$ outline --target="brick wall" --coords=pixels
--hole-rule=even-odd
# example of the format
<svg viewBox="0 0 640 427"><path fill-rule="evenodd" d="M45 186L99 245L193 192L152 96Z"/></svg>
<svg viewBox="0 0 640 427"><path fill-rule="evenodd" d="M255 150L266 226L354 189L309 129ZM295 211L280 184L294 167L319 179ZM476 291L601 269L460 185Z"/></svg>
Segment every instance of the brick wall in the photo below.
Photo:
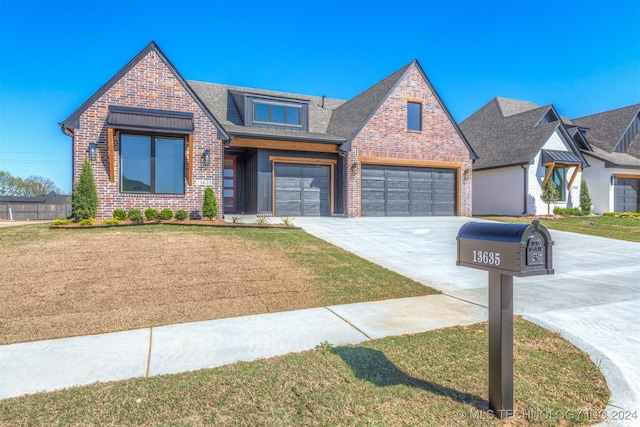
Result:
<svg viewBox="0 0 640 427"><path fill-rule="evenodd" d="M200 215L206 186L213 188L217 198L220 214L222 216L222 145L217 135L217 129L189 94L156 52L152 50L81 115L78 129L74 130L73 145L74 166L73 183L77 182L90 143L97 143L97 156L93 163L94 173L99 197L98 218L110 218L113 210L119 208L127 210L134 208L144 210L150 207L159 210L167 208L176 211L182 209L189 211L192 216ZM115 141L114 183L109 182L109 164L106 121L109 105L177 111L194 113L194 138L193 186L189 186L186 179L189 166L188 147L185 143L185 195L161 195L120 193L120 156L119 141ZM211 149L211 164L204 166L202 159L204 149Z"/></svg>
<svg viewBox="0 0 640 427"><path fill-rule="evenodd" d="M371 118L354 139L347 160L347 216L352 217L361 216L361 165L357 163L357 157L369 157L398 159L429 163L443 163L443 167L450 167L451 162L460 164L460 181L458 185L460 203L459 210L462 216L471 216L471 170L472 164L469 151L457 132L454 125L449 119L417 68L412 66L380 108ZM407 101L422 102L422 131L407 131Z"/></svg>

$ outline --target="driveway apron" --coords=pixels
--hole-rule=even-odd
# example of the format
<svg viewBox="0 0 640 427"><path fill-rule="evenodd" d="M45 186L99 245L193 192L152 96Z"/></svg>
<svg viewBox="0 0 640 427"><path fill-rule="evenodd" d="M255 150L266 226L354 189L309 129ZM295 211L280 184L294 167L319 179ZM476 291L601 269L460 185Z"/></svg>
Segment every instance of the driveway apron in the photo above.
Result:
<svg viewBox="0 0 640 427"><path fill-rule="evenodd" d="M550 230L553 241L553 266L556 274L514 279L514 313L542 326L560 333L580 349L587 352L604 374L612 393L608 409L609 413L622 409L640 412L640 324L637 319L640 302L640 243L636 243ZM439 290L450 297L460 299L487 307L488 272L456 266L457 248L456 237L461 226L468 222L482 220L460 217L413 217L409 218L296 218L294 223L312 234L391 270Z"/></svg>

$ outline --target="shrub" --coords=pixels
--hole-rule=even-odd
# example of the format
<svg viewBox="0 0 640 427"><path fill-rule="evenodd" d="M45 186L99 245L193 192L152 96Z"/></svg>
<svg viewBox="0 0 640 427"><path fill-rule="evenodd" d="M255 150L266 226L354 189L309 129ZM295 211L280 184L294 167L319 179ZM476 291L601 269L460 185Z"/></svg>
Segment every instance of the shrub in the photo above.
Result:
<svg viewBox="0 0 640 427"><path fill-rule="evenodd" d="M70 224L74 221L72 220L61 219L57 219L52 222L53 227L54 226L61 226Z"/></svg>
<svg viewBox="0 0 640 427"><path fill-rule="evenodd" d="M104 222L105 224L110 225L118 225L120 224L120 220L116 218L112 218L114 219L106 220Z"/></svg>
<svg viewBox="0 0 640 427"><path fill-rule="evenodd" d="M128 219L133 220L132 217L132 216L136 216L137 217L138 215L142 216L142 214L141 210L137 209L130 209L127 215Z"/></svg>
<svg viewBox="0 0 640 427"><path fill-rule="evenodd" d="M91 161L86 157L77 183L74 187L73 192L72 210L75 217L81 220L95 217L97 212L98 204L98 196Z"/></svg>
<svg viewBox="0 0 640 427"><path fill-rule="evenodd" d="M121 221L125 220L127 216L127 212L123 209L115 209L112 214L112 216L113 218L118 220Z"/></svg>
<svg viewBox="0 0 640 427"><path fill-rule="evenodd" d="M154 220L158 217L158 213L155 209L151 208L149 208L145 210L144 214L146 219L150 221Z"/></svg>
<svg viewBox="0 0 640 427"><path fill-rule="evenodd" d="M142 223L144 222L144 218L141 211L138 209L130 209L128 213L128 219L133 222L138 223Z"/></svg>
<svg viewBox="0 0 640 427"><path fill-rule="evenodd" d="M608 217L615 217L617 215L616 212L605 212L604 211L603 216Z"/></svg>
<svg viewBox="0 0 640 427"><path fill-rule="evenodd" d="M238 216L232 216L231 221L232 219L232 224L235 225L243 223L242 218Z"/></svg>
<svg viewBox="0 0 640 427"><path fill-rule="evenodd" d="M555 207L553 210L553 213L556 215L563 215L567 213L567 209L559 207Z"/></svg>
<svg viewBox="0 0 640 427"><path fill-rule="evenodd" d="M161 219L164 220L170 220L173 218L173 214L172 210L168 209L162 209L159 214Z"/></svg>
<svg viewBox="0 0 640 427"><path fill-rule="evenodd" d="M269 224L268 219L266 216L260 216L262 215L258 216L257 215L256 224L262 225L266 225Z"/></svg>
<svg viewBox="0 0 640 427"><path fill-rule="evenodd" d="M186 220L189 216L188 211L186 210L178 210L175 215L175 218L178 220Z"/></svg>
<svg viewBox="0 0 640 427"><path fill-rule="evenodd" d="M580 207L581 211L585 212L585 214L589 214L591 211L591 206L592 202L589 193L588 187L586 182L583 178L581 182L580 195Z"/></svg>
<svg viewBox="0 0 640 427"><path fill-rule="evenodd" d="M78 225L81 226L93 226L94 224L94 218L90 217L91 218L86 218L79 221Z"/></svg>
<svg viewBox="0 0 640 427"><path fill-rule="evenodd" d="M204 193L203 212L203 217L211 219L217 217L218 213L218 208L216 200L214 191L210 188L206 188Z"/></svg>

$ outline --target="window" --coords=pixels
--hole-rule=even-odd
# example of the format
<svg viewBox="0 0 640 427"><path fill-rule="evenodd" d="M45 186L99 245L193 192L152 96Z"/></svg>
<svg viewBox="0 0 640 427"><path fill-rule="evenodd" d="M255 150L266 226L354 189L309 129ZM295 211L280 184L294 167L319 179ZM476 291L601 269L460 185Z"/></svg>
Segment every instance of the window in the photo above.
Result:
<svg viewBox="0 0 640 427"><path fill-rule="evenodd" d="M300 117L301 117L300 107L277 104L269 104L256 102L254 105L254 120L261 122L270 122L272 123L299 126L301 123Z"/></svg>
<svg viewBox="0 0 640 427"><path fill-rule="evenodd" d="M559 201L566 201L566 169L564 168L555 167L552 172L550 179L552 179L556 185L559 193L560 194Z"/></svg>
<svg viewBox="0 0 640 427"><path fill-rule="evenodd" d="M184 163L185 144L183 138L170 137L166 136L121 134L120 139L121 165L121 192L168 194L184 194Z"/></svg>
<svg viewBox="0 0 640 427"><path fill-rule="evenodd" d="M421 131L421 103L413 102L407 102L407 130L417 131Z"/></svg>

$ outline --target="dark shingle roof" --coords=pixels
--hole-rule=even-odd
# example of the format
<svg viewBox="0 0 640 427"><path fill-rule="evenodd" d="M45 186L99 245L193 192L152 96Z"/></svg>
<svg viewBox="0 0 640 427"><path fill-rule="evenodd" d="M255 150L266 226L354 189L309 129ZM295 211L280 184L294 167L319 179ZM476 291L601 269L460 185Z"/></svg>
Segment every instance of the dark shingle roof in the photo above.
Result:
<svg viewBox="0 0 640 427"><path fill-rule="evenodd" d="M322 97L296 94L282 92L196 81L188 81L189 85L230 135L257 136L290 139L299 139L338 143L344 142L344 138L328 133L327 129L333 111L346 101L324 97L324 108ZM304 132L259 128L244 126L241 113L237 104L241 99L243 93L259 95L275 98L296 100L308 103L309 109L309 132Z"/></svg>
<svg viewBox="0 0 640 427"><path fill-rule="evenodd" d="M539 126L534 126L549 108L547 107L539 107L532 103L505 99L507 98L495 98L461 123L460 128L479 157L474 164L474 169L482 169L529 163L547 140L552 132L557 128L559 122L554 122ZM504 115L505 108L508 115Z"/></svg>
<svg viewBox="0 0 640 427"><path fill-rule="evenodd" d="M590 144L603 150L610 153L612 152L629 126L632 121L640 111L640 104L636 104L630 106L592 115L574 119L572 121L575 125L588 128L586 137ZM637 135L629 148L631 148L635 156L640 155L640 142ZM631 154L628 149L627 154Z"/></svg>

